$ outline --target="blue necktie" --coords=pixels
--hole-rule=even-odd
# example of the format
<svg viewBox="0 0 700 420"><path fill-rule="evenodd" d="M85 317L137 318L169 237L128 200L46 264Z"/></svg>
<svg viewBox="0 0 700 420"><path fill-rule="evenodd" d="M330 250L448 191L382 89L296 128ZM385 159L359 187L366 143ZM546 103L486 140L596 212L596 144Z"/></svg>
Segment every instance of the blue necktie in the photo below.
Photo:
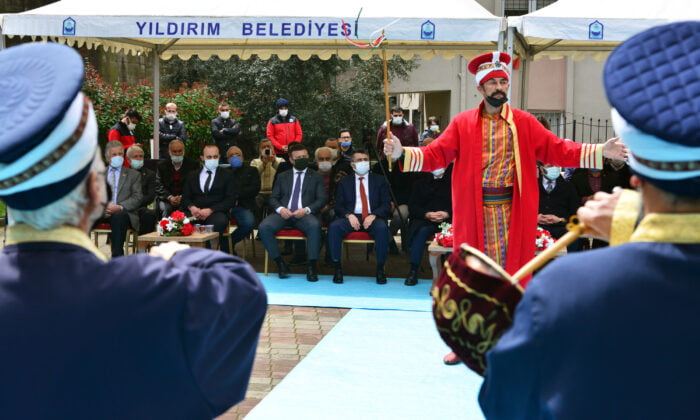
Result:
<svg viewBox="0 0 700 420"><path fill-rule="evenodd" d="M292 202L290 207L290 211L294 212L295 211L299 208L298 205L299 198L301 187L301 176L303 172L299 171L298 170L297 175L297 176L294 187L292 197Z"/></svg>

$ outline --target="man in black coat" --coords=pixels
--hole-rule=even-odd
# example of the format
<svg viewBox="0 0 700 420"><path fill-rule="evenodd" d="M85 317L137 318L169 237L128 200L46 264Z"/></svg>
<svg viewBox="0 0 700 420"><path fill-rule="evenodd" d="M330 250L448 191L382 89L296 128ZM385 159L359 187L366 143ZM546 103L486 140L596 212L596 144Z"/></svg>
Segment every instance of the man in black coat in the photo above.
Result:
<svg viewBox="0 0 700 420"><path fill-rule="evenodd" d="M223 233L228 229L230 209L234 206L237 196L232 172L228 170L218 168L219 158L218 148L214 145L205 145L201 156L204 166L201 171L190 174L185 182L181 203L181 207L188 216L193 216L197 219L195 223L215 226L214 230L219 233L220 250L229 253L228 242L223 240Z"/></svg>
<svg viewBox="0 0 700 420"><path fill-rule="evenodd" d="M539 191L539 202L538 225L549 232L557 240L567 232L566 225L570 217L575 214L579 206L579 198L573 185L561 176L561 168L547 164L539 167L540 174ZM580 243L577 241L567 247L569 252L580 250Z"/></svg>
<svg viewBox="0 0 700 420"><path fill-rule="evenodd" d="M173 140L180 140L184 143L187 137L185 124L177 118L177 106L173 103L168 103L165 107L165 113L164 117L159 119L159 158L165 158L167 155L169 143Z"/></svg>
<svg viewBox="0 0 700 420"><path fill-rule="evenodd" d="M132 146L126 151L127 158L130 162L131 168L139 172L141 176L142 200L140 207L136 211L139 218L139 223L138 234L146 234L154 231L157 217L156 211L149 207L154 203L155 195L156 174L151 170L144 167L144 153L141 147L137 146Z"/></svg>
<svg viewBox="0 0 700 420"><path fill-rule="evenodd" d="M219 150L221 158L221 163L227 163L225 160L225 154L230 147L237 145L236 138L240 132L240 128L236 119L231 118L229 104L224 102L220 104L218 108L219 116L211 121L211 133Z"/></svg>
<svg viewBox="0 0 700 420"><path fill-rule="evenodd" d="M188 175L193 172L199 171L200 167L198 162L184 156L185 152L184 142L177 140L172 140L169 145L169 154L167 158L158 164L156 176L156 186L157 210L161 212L163 217L167 217L175 210L180 208L182 193L185 181Z"/></svg>
<svg viewBox="0 0 700 420"><path fill-rule="evenodd" d="M227 157L232 172L237 193L237 201L231 211L232 218L236 220L238 226L231 235L231 239L234 249L236 244L248 236L253 229L255 224L255 218L254 214L257 208L255 199L260 190L260 176L257 169L245 164L242 150L236 146L228 148Z"/></svg>
<svg viewBox="0 0 700 420"><path fill-rule="evenodd" d="M408 204L410 221L409 229L410 247L410 268L409 273L405 281L405 285L412 286L417 284L417 273L424 251L427 239L432 235L440 231L439 225L444 222L450 222L452 211L451 186L451 165L446 169L433 170L431 175L425 174L415 182Z"/></svg>

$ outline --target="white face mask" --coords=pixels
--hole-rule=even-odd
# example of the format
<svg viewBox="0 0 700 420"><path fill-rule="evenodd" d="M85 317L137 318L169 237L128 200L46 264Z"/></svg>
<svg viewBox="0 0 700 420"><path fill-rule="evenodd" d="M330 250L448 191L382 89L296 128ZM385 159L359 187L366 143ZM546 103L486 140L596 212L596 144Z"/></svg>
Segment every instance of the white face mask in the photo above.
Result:
<svg viewBox="0 0 700 420"><path fill-rule="evenodd" d="M131 162L131 167L134 169L138 170L142 168L144 164L144 160L138 160L132 159Z"/></svg>
<svg viewBox="0 0 700 420"><path fill-rule="evenodd" d="M394 125L398 125L402 123L403 121L403 117L398 116L394 116L393 118L392 116L392 122Z"/></svg>
<svg viewBox="0 0 700 420"><path fill-rule="evenodd" d="M439 125L432 125L428 128L432 131L434 131L434 132L439 130Z"/></svg>
<svg viewBox="0 0 700 420"><path fill-rule="evenodd" d="M174 113L166 113L166 119L168 119L170 121L174 121L176 118L177 114L176 112Z"/></svg>
<svg viewBox="0 0 700 420"><path fill-rule="evenodd" d="M282 117L286 117L288 114L288 110L284 109L280 109L279 111L279 115Z"/></svg>
<svg viewBox="0 0 700 420"><path fill-rule="evenodd" d="M328 161L323 161L318 163L319 170L323 172L328 172L330 171L332 167L332 163Z"/></svg>
<svg viewBox="0 0 700 420"><path fill-rule="evenodd" d="M220 116L224 119L228 119L230 116L230 112L228 111L222 111L221 113L220 111Z"/></svg>
<svg viewBox="0 0 700 420"><path fill-rule="evenodd" d="M217 159L208 159L206 160L205 160L204 164L207 169L213 171L217 168L219 164L219 160Z"/></svg>
<svg viewBox="0 0 700 420"><path fill-rule="evenodd" d="M184 159L184 156L173 156L171 155L170 157L172 162L175 163L182 163Z"/></svg>
<svg viewBox="0 0 700 420"><path fill-rule="evenodd" d="M127 128L131 131L132 131L136 128L136 124L131 122L127 124Z"/></svg>
<svg viewBox="0 0 700 420"><path fill-rule="evenodd" d="M545 177L546 177L551 180L556 180L560 175L561 169L558 167L548 167L550 168L545 168Z"/></svg>
<svg viewBox="0 0 700 420"><path fill-rule="evenodd" d="M353 163L355 172L360 175L364 175L369 172L370 163L366 161L358 161L360 162L355 162Z"/></svg>
<svg viewBox="0 0 700 420"><path fill-rule="evenodd" d="M124 160L123 156L112 156L110 160L110 166L116 169L121 168L123 165Z"/></svg>
<svg viewBox="0 0 700 420"><path fill-rule="evenodd" d="M439 169L437 169L432 171L433 176L438 177L444 174L445 173L445 169L443 168Z"/></svg>

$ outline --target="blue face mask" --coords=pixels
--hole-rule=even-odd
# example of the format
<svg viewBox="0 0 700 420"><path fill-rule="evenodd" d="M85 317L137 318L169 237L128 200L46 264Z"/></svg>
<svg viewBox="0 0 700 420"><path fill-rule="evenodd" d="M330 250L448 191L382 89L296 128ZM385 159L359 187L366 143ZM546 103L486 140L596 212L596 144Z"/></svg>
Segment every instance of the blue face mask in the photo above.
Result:
<svg viewBox="0 0 700 420"><path fill-rule="evenodd" d="M110 166L111 166L116 169L117 169L123 166L124 160L123 156L112 156L110 160Z"/></svg>
<svg viewBox="0 0 700 420"><path fill-rule="evenodd" d="M546 177L551 180L556 180L560 175L560 168L558 167L548 167L550 168L545 168L546 173L545 174Z"/></svg>
<svg viewBox="0 0 700 420"><path fill-rule="evenodd" d="M229 162L231 166L231 167L236 168L242 167L243 161L239 156L234 156L230 158Z"/></svg>
<svg viewBox="0 0 700 420"><path fill-rule="evenodd" d="M351 146L352 142L350 141L346 142L341 142L341 146L346 148Z"/></svg>

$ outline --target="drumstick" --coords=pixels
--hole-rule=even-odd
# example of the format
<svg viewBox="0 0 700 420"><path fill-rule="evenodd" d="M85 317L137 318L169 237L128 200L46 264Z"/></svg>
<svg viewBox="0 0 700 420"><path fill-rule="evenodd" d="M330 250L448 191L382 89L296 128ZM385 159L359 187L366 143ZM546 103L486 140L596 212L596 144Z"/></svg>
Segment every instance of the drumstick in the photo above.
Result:
<svg viewBox="0 0 700 420"><path fill-rule="evenodd" d="M520 268L512 277L512 282L517 283L523 278L540 268L550 260L555 257L558 252L570 244L575 240L578 239L585 229L583 224L578 222L577 216L572 216L570 221L567 225L568 232L560 238L551 246Z"/></svg>

